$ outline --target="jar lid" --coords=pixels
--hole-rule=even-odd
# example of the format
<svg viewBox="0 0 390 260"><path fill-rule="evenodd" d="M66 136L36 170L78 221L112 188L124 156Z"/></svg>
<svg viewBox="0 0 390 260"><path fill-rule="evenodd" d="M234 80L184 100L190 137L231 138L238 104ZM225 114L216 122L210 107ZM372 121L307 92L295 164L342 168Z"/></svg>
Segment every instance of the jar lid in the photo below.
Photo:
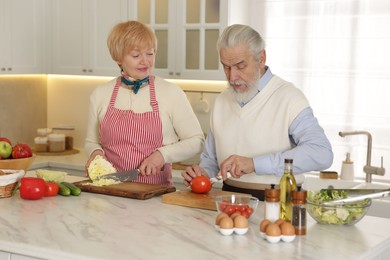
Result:
<svg viewBox="0 0 390 260"><path fill-rule="evenodd" d="M279 202L280 200L280 189L275 189L274 186L276 185L272 184L271 183L271 188L267 189L265 189L265 201L272 202Z"/></svg>
<svg viewBox="0 0 390 260"><path fill-rule="evenodd" d="M35 137L34 140L35 143L38 144L47 144L48 138L46 137Z"/></svg>
<svg viewBox="0 0 390 260"><path fill-rule="evenodd" d="M50 141L65 141L65 135L63 134L52 134L48 135L49 142Z"/></svg>
<svg viewBox="0 0 390 260"><path fill-rule="evenodd" d="M301 189L300 185L297 189L297 190L292 191L292 193L293 203L298 204L305 204L306 202L307 195L307 191Z"/></svg>
<svg viewBox="0 0 390 260"><path fill-rule="evenodd" d="M37 134L42 136L42 135L44 136L49 134L52 133L52 129L50 128L41 128L37 129Z"/></svg>

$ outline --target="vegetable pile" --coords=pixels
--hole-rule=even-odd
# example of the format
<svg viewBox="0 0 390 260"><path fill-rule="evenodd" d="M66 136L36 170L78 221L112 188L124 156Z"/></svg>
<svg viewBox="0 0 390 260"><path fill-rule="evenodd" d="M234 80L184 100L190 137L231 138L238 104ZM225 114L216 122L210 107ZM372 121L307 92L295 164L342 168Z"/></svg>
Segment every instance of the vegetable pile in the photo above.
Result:
<svg viewBox="0 0 390 260"><path fill-rule="evenodd" d="M349 193L345 191L327 191L323 191L317 192L313 191L309 192L308 197L308 203L307 208L311 216L315 219L322 224L350 225L354 224L362 218L366 212L371 202L370 198L358 202L348 203L332 206L327 206L321 205L321 203L335 200L347 198Z"/></svg>

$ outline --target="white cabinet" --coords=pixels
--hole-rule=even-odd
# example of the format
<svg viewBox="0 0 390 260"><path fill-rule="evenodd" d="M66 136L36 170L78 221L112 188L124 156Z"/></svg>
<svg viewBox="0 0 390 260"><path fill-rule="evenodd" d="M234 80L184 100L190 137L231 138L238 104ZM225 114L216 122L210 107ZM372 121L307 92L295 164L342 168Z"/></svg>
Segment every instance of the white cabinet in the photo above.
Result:
<svg viewBox="0 0 390 260"><path fill-rule="evenodd" d="M124 0L55 0L51 2L51 19L52 19L50 31L52 44L50 73L80 75L117 76L120 71L116 63L112 60L107 47L107 37L112 27L119 22L127 20L128 16L128 1Z"/></svg>
<svg viewBox="0 0 390 260"><path fill-rule="evenodd" d="M216 49L216 42L221 32L228 25L228 13L231 0L132 0L130 9L134 11L134 15L138 20L147 24L155 31L158 39L158 52L156 58L154 73L165 78L221 80L225 79L222 67L219 62L219 56Z"/></svg>
<svg viewBox="0 0 390 260"><path fill-rule="evenodd" d="M0 74L45 73L45 63L46 57L44 52L46 44L45 37L45 0L0 0Z"/></svg>

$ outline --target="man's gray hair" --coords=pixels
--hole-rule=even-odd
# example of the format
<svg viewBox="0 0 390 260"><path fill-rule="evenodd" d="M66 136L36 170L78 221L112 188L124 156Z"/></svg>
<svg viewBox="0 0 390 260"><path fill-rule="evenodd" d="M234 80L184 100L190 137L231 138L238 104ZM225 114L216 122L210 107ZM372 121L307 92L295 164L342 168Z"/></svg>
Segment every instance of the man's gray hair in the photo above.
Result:
<svg viewBox="0 0 390 260"><path fill-rule="evenodd" d="M219 53L222 48L229 48L234 47L238 45L243 44L247 45L254 58L258 61L259 55L258 55L265 47L265 42L262 38L258 32L249 26L240 24L235 24L226 28L222 33L217 42L217 49Z"/></svg>

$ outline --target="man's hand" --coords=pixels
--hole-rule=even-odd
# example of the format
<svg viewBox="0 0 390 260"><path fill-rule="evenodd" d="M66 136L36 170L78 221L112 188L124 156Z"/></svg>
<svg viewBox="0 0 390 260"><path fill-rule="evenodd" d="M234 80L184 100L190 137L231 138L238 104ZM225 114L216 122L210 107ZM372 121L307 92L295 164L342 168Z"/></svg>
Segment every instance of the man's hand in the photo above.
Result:
<svg viewBox="0 0 390 260"><path fill-rule="evenodd" d="M198 165L191 165L193 166L188 166L185 171L181 172L181 174L184 180L183 181L184 185L188 187L190 184L193 178L194 178L197 176L201 176L201 175L209 177L206 171Z"/></svg>
<svg viewBox="0 0 390 260"><path fill-rule="evenodd" d="M217 175L223 176L222 177L222 179L225 180L227 179L227 173L230 172L231 176L235 178L239 178L243 175L249 173L254 172L254 166L253 159L248 157L245 157L237 155L232 155L229 157L221 163L220 171Z"/></svg>

